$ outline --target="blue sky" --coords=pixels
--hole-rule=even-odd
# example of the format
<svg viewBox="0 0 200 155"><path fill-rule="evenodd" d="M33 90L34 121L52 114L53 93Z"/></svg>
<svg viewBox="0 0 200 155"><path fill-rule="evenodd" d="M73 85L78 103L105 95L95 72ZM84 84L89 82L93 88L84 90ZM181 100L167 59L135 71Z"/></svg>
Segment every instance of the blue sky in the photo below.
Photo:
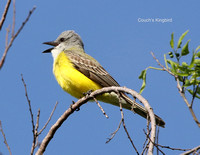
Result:
<svg viewBox="0 0 200 155"><path fill-rule="evenodd" d="M37 7L30 20L25 27L14 43L7 56L6 61L0 73L0 119L9 144L13 154L29 154L32 142L32 129L28 107L20 74L23 74L25 80L27 85L28 92L36 119L37 111L39 107L41 111L40 124L40 128L44 125L57 100L59 104L51 121L47 128L39 139L41 141L46 134L50 127L69 106L75 99L63 91L57 83L52 73L52 65L53 61L50 54L43 54L41 52L50 47L42 44L43 42L55 40L62 31L69 30L75 30L82 38L85 45L86 52L98 60L107 71L119 82L121 86L126 86L135 90L138 92L142 83L138 78L141 71L149 66L158 66L150 54L152 50L158 59L163 63L163 54L170 50L169 42L171 33L175 32L175 40L177 40L182 33L189 29L189 32L184 41L191 39L189 47L191 51L199 45L200 39L200 23L199 19L200 15L199 7L200 3L198 0L184 1L177 0L159 1L160 0L148 1L136 1L128 0L124 1L104 0L98 1L87 0L83 1L79 0L69 1L62 0L56 1L28 1L22 0L16 2L16 27L19 27L31 8L35 5ZM115 137L109 144L105 144L106 139L117 127L121 117L119 108L108 104L101 103L104 109L109 116L109 120L105 118L98 107L93 103L89 103L81 107L80 111L73 114L62 126L55 135L54 138L47 147L46 154L50 155L57 154L72 154L76 155L85 154L91 155L96 154L120 155L121 154L135 154L135 153L122 127ZM153 108L155 113L164 119L166 123L166 129L160 129L159 144L179 148L192 148L199 145L199 140L200 134L199 129L193 120L183 100L178 93L175 80L166 73L151 70L147 74L147 87L143 93L143 95L149 102ZM146 126L146 121L138 116L129 111L124 110L125 116L125 122L129 132L137 148L141 152L145 137L143 130ZM163 23L153 22L138 22L139 18L145 19L166 18L171 18L172 22ZM11 20L7 20L1 32L0 43L1 50L4 48L5 29L11 22ZM4 154L9 154L0 135L0 151ZM163 150L167 154L176 154L181 153L178 151ZM195 102L195 109L200 109L199 100ZM11 19L12 5L7 19ZM1 5L0 12L5 7Z"/></svg>

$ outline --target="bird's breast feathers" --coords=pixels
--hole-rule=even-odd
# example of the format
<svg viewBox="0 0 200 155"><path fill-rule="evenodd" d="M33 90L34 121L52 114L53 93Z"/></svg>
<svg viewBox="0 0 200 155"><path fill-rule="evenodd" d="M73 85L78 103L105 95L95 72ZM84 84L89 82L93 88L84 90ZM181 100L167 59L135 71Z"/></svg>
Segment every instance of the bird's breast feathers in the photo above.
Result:
<svg viewBox="0 0 200 155"><path fill-rule="evenodd" d="M94 82L76 69L66 53L66 52L62 51L64 52L59 53L55 59L54 60L53 71L56 78L60 86L67 92L73 96L77 98L79 98L83 96L83 93L85 93L90 90L96 90L101 88L102 87L98 84Z"/></svg>

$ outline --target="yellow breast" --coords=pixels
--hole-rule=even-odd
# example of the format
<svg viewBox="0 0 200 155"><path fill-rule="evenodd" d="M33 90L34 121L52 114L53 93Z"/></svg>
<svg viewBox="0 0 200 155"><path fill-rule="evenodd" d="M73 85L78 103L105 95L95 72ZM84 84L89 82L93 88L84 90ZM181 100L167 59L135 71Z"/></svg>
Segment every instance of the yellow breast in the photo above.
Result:
<svg viewBox="0 0 200 155"><path fill-rule="evenodd" d="M76 69L74 67L67 56L64 52L61 52L54 61L53 70L55 76L59 84L62 88L64 90L73 96L77 98L83 97L83 93L85 93L89 91L90 90L96 90L101 88L101 86L91 80L83 74Z"/></svg>

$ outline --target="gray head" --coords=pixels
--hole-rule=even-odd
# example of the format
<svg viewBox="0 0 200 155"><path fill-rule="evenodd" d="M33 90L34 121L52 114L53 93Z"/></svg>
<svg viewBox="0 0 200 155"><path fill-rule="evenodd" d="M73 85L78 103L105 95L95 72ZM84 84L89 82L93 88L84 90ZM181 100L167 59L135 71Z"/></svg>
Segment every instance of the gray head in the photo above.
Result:
<svg viewBox="0 0 200 155"><path fill-rule="evenodd" d="M61 33L55 41L56 42L59 44L63 42L67 45L70 46L74 46L76 45L84 47L84 45L80 36L72 30L67 30L69 31L65 31Z"/></svg>
<svg viewBox="0 0 200 155"><path fill-rule="evenodd" d="M48 42L44 42L44 44L52 45L53 46L57 46L62 43L67 48L74 46L81 46L81 48L84 48L84 45L80 36L72 30L67 30L69 31L65 31L61 33L55 41ZM47 53L51 51L54 48L50 48L52 49L49 49L43 52L43 53Z"/></svg>

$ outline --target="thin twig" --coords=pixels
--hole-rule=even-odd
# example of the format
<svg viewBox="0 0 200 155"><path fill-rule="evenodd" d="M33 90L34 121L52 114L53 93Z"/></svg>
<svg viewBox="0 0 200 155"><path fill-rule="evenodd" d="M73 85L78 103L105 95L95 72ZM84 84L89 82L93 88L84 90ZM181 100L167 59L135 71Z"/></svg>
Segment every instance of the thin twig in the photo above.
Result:
<svg viewBox="0 0 200 155"><path fill-rule="evenodd" d="M182 155L188 155L192 153L195 154L195 151L196 153L199 149L200 151L200 145L188 151L181 154Z"/></svg>
<svg viewBox="0 0 200 155"><path fill-rule="evenodd" d="M109 140L106 141L106 143L109 143L114 137L120 128L122 121L122 117L120 121L120 122L116 130L112 133L111 132L111 137L107 139Z"/></svg>
<svg viewBox="0 0 200 155"><path fill-rule="evenodd" d="M25 95L28 103L30 115L31 115L32 129L33 136L33 140L31 149L31 153L29 154L33 155L35 147L36 140L35 131L35 127L33 114L31 106L31 102L28 96L28 94L26 84L23 78L23 76L21 73L21 79L23 83L25 90Z"/></svg>
<svg viewBox="0 0 200 155"><path fill-rule="evenodd" d="M120 108L122 120L123 127L128 137L128 138L132 145L138 155L139 155L139 151L138 153L137 149L134 144L130 136L125 124L124 118L124 114L122 109L122 105L120 101Z"/></svg>
<svg viewBox="0 0 200 155"><path fill-rule="evenodd" d="M162 66L163 71L166 71L170 74L175 77L178 77L172 73L169 69L165 68L165 66L163 66L155 56L153 52L150 52L152 56L158 64L161 68Z"/></svg>
<svg viewBox="0 0 200 155"><path fill-rule="evenodd" d="M121 96L119 92L117 92L119 101L119 105L121 114L121 118L123 126L124 129L128 137L128 138L132 145L138 155L139 155L139 153L131 138L125 124L124 115L121 101Z"/></svg>
<svg viewBox="0 0 200 155"><path fill-rule="evenodd" d="M26 84L23 78L23 76L21 73L21 79L23 83L25 91L25 95L28 103L30 115L31 115L32 129L33 133L35 130L34 119L32 110L31 106L31 102L28 96L28 94Z"/></svg>
<svg viewBox="0 0 200 155"><path fill-rule="evenodd" d="M166 146L155 143L153 144L157 147L160 147L166 149L174 150L181 151L186 151L191 149L189 149L175 148L168 146ZM143 130L146 136L149 138L149 137L145 131L146 130Z"/></svg>
<svg viewBox="0 0 200 155"><path fill-rule="evenodd" d="M158 142L159 138L159 128L158 126L157 131L156 139L155 143L159 144L159 140ZM159 150L157 148L157 154L159 154Z"/></svg>
<svg viewBox="0 0 200 155"><path fill-rule="evenodd" d="M9 46L8 45L8 37L10 30L10 25L6 28L6 32L5 43L5 47Z"/></svg>
<svg viewBox="0 0 200 155"><path fill-rule="evenodd" d="M191 106L192 109L194 101L194 100L196 96L196 94L199 88L199 84L196 88L196 90L194 92L190 106Z"/></svg>
<svg viewBox="0 0 200 155"><path fill-rule="evenodd" d="M154 143L154 145L157 149L157 150L163 154L164 155L165 155L163 151L161 150L160 149L156 143ZM145 130L143 130L146 136L149 140L150 142L151 140L149 137L148 133L145 132Z"/></svg>
<svg viewBox="0 0 200 155"><path fill-rule="evenodd" d="M146 136L146 138L143 145L143 150L141 154L142 154L147 150L148 150L149 145L150 141L148 137ZM146 125L147 135L149 136L151 132L151 129L149 129L150 123L149 115L147 115L147 127Z"/></svg>
<svg viewBox="0 0 200 155"><path fill-rule="evenodd" d="M30 10L28 15L24 22L23 22L21 26L16 33L12 36L8 45L5 49L2 57L0 63L0 69L1 69L5 61L6 56L8 52L8 51L12 45L15 39L19 34L24 27L25 25L28 21L30 17L36 8L37 7L33 7L32 10Z"/></svg>
<svg viewBox="0 0 200 155"><path fill-rule="evenodd" d="M185 94L183 93L182 88L180 85L179 79L177 77L177 87L179 91L179 93L188 107L189 110L194 120L198 126L199 127L200 127L200 123L197 118L191 106L186 98Z"/></svg>
<svg viewBox="0 0 200 155"><path fill-rule="evenodd" d="M50 121L53 115L56 108L58 104L58 102L56 102L56 103L47 121L43 127L38 133L39 136L46 127Z"/></svg>
<svg viewBox="0 0 200 155"><path fill-rule="evenodd" d="M13 19L12 28L12 32L11 37L15 36L14 35L15 27L15 21L16 13L15 0L13 0Z"/></svg>
<svg viewBox="0 0 200 155"><path fill-rule="evenodd" d="M37 130L38 132L39 125L40 111L40 109L38 109L37 117L36 121L35 130L35 135L38 135Z"/></svg>
<svg viewBox="0 0 200 155"><path fill-rule="evenodd" d="M40 109L38 109L37 117L36 122L34 136L35 134L35 138L36 140L35 139L34 149L37 147L38 143L38 133L39 123L40 113Z"/></svg>
<svg viewBox="0 0 200 155"><path fill-rule="evenodd" d="M0 25L0 32L1 30L7 15L8 11L11 1L12 0L8 0L5 7L4 11L1 18Z"/></svg>
<svg viewBox="0 0 200 155"><path fill-rule="evenodd" d="M4 140L4 142L8 150L10 155L12 155L11 150L7 142L5 134L3 130L1 120L0 123L0 130L3 136Z"/></svg>
<svg viewBox="0 0 200 155"><path fill-rule="evenodd" d="M95 97L93 98L96 103L106 118L110 118L108 116L100 104Z"/></svg>

